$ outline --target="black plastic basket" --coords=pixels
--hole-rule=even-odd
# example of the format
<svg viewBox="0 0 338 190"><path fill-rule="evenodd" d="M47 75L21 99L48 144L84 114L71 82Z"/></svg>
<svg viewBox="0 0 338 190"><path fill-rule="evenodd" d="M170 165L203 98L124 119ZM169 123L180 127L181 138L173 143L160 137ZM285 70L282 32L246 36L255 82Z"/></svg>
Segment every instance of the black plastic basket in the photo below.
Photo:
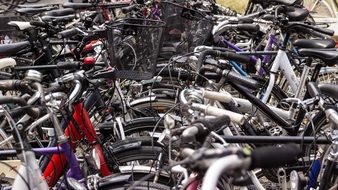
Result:
<svg viewBox="0 0 338 190"><path fill-rule="evenodd" d="M207 19L205 13L187 7L185 2L176 3L169 1L161 1L162 20L166 22L166 27L163 33L162 38L163 38L162 43L164 47L170 46L174 45L176 53L185 53L192 52L195 47L204 44L209 37L213 28L213 24L211 20Z"/></svg>
<svg viewBox="0 0 338 190"><path fill-rule="evenodd" d="M156 20L152 20L133 18L128 18L112 22L107 26L108 30L108 52L111 63L114 66L119 70L124 71L133 71L132 74L139 73L137 75L141 74L144 76L143 79L150 78L154 76L156 69L156 62L158 55L160 46L160 42L163 30L165 26L165 22Z"/></svg>

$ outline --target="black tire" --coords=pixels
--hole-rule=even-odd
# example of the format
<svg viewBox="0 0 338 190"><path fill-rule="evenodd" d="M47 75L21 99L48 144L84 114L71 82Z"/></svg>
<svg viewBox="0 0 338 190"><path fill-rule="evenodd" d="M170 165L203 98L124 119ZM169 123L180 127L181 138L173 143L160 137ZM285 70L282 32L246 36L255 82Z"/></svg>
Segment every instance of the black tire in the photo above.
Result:
<svg viewBox="0 0 338 190"><path fill-rule="evenodd" d="M113 171L118 171L118 166L130 166L134 167L135 162L137 164L145 165L151 168L156 168L157 162L161 154L161 166L168 166L168 155L163 146L155 141L151 142L151 138L147 137L142 137L140 138L132 138L110 144L105 143L105 156L108 164ZM172 180L167 176L160 176L159 182L166 184L172 184ZM136 173L132 175L134 179L140 179L145 175Z"/></svg>
<svg viewBox="0 0 338 190"><path fill-rule="evenodd" d="M157 143L156 138L152 141L151 137L139 137L137 138L128 138L128 139L112 143L106 143L104 144L107 161L108 160L115 162L118 166L125 165L129 162L136 161L150 161L148 160L156 161L159 157L160 154L162 154L162 160L165 165L168 161L168 155L162 144Z"/></svg>
<svg viewBox="0 0 338 190"><path fill-rule="evenodd" d="M128 150L114 154L114 156L117 160L119 165L126 164L124 163L135 161L155 160L156 160L161 152L162 154L163 152L162 148L154 146L155 147L147 146L142 146L142 147L132 150ZM164 152L165 156L167 155Z"/></svg>
<svg viewBox="0 0 338 190"><path fill-rule="evenodd" d="M15 0L0 0L0 12L8 11L9 10L13 8L17 5L18 2Z"/></svg>
<svg viewBox="0 0 338 190"><path fill-rule="evenodd" d="M147 117L154 117L154 116L158 117L158 114L161 113L165 113L175 106L175 101L174 99L162 98L156 98L155 100L151 101L142 102L138 104L133 105L128 111L132 117L132 118ZM177 107L172 110L178 112L179 112L179 107Z"/></svg>
<svg viewBox="0 0 338 190"><path fill-rule="evenodd" d="M27 3L35 3L40 2L40 0L26 0Z"/></svg>
<svg viewBox="0 0 338 190"><path fill-rule="evenodd" d="M161 118L155 117L146 117L142 118L139 118L131 120L124 124L124 131L127 136L134 134L135 133L145 132L143 131L152 132L154 129L155 125L159 122L159 123L158 127L156 128L155 132L162 132L164 129L164 122L162 118L160 121L157 121Z"/></svg>
<svg viewBox="0 0 338 190"><path fill-rule="evenodd" d="M146 182L136 181L132 181L134 182L127 182L120 184L114 184L110 186L108 185L109 186L98 188L101 190L117 190L126 189L130 187L134 184L136 185L131 189L136 190L170 190L171 188L172 187L168 186L158 183Z"/></svg>
<svg viewBox="0 0 338 190"><path fill-rule="evenodd" d="M325 112L320 111L313 117L312 122L309 123L306 128L303 135L306 136L314 136L319 132L322 130L324 130L328 123L326 119L326 117ZM310 145L305 145L303 146L304 154L307 155L311 154L311 150L315 150L314 144Z"/></svg>

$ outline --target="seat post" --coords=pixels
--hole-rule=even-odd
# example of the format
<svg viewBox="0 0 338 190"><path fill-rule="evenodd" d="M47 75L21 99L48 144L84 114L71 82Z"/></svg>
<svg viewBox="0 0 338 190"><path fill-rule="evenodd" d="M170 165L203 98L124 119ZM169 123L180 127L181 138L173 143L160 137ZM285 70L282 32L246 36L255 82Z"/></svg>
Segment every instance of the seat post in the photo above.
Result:
<svg viewBox="0 0 338 190"><path fill-rule="evenodd" d="M307 77L309 73L311 64L312 64L313 59L310 56L306 61L306 63L302 71L302 76L301 74L300 82L295 95L295 98L300 98L301 94L302 94L302 90L304 89L306 81L307 81Z"/></svg>

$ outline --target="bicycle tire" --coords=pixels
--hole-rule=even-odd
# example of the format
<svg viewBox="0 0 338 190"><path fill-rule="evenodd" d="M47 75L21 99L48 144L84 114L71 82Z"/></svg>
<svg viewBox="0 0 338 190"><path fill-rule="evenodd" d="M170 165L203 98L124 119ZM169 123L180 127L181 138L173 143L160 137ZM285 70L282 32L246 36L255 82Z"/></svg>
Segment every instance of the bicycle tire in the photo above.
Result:
<svg viewBox="0 0 338 190"><path fill-rule="evenodd" d="M324 0L323 1L317 0L304 0L303 2L303 6L310 11L310 14L314 17L331 18L335 18L334 12L328 3Z"/></svg>
<svg viewBox="0 0 338 190"><path fill-rule="evenodd" d="M164 129L164 123L163 119L159 120L161 121L157 121L161 118L147 117L143 117L145 118L140 118L134 119L124 124L124 131L126 135L131 135L135 133L146 131L150 131L151 133L154 129L154 126L159 122L159 123L158 128L154 131L157 132L162 132Z"/></svg>
<svg viewBox="0 0 338 190"><path fill-rule="evenodd" d="M25 0L26 3L36 3L40 2L40 0Z"/></svg>
<svg viewBox="0 0 338 190"><path fill-rule="evenodd" d="M159 117L159 114L164 114L175 106L176 104L174 99L164 98L157 98L154 100L150 100L136 104L129 108L131 109L127 111L131 114L133 118L146 117L155 117L153 116ZM180 112L179 111L179 107L176 107L176 110L175 107L172 111Z"/></svg>
<svg viewBox="0 0 338 190"><path fill-rule="evenodd" d="M12 9L16 6L18 2L14 0L0 0L0 10L3 10L5 12Z"/></svg>
<svg viewBox="0 0 338 190"><path fill-rule="evenodd" d="M137 185L131 189L136 190L169 190L172 188L170 187L162 184L150 182L142 182L134 181L132 182L125 182L127 183L112 186L100 188L100 190L117 190L126 189L135 183L137 183Z"/></svg>

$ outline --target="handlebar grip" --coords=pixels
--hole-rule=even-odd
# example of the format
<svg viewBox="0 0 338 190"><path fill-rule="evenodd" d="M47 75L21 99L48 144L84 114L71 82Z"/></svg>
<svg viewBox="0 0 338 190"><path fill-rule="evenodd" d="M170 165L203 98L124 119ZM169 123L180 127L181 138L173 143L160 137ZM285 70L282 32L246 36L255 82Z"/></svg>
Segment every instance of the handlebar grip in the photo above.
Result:
<svg viewBox="0 0 338 190"><path fill-rule="evenodd" d="M27 114L33 118L35 118L39 117L39 110L34 108L30 106L27 106L27 102L22 98L18 97L9 97L3 96L1 97L0 98L0 104L9 104L14 103L12 104L17 104L23 107L23 109Z"/></svg>
<svg viewBox="0 0 338 190"><path fill-rule="evenodd" d="M121 8L121 10L123 14L126 14L134 10L135 8L136 10L137 4L135 4L125 7Z"/></svg>
<svg viewBox="0 0 338 190"><path fill-rule="evenodd" d="M27 81L15 80L0 80L0 90L13 90L28 91L32 92L32 91L29 86Z"/></svg>
<svg viewBox="0 0 338 190"><path fill-rule="evenodd" d="M208 49L200 53L197 64L197 69L200 69L203 63L206 56L209 55L217 56L221 57L225 59L231 60L236 62L245 63L250 63L255 64L254 61L251 60L249 56L241 55L231 52L228 51L224 52L221 51Z"/></svg>
<svg viewBox="0 0 338 190"><path fill-rule="evenodd" d="M30 21L30 25L40 27L46 27L49 25L47 23L39 21Z"/></svg>
<svg viewBox="0 0 338 190"><path fill-rule="evenodd" d="M307 89L311 97L313 97L317 96L321 94L317 84L314 82L309 82L307 86Z"/></svg>
<svg viewBox="0 0 338 190"><path fill-rule="evenodd" d="M335 32L334 31L334 30L329 29L320 27L312 26L311 28L315 31L316 31L323 34L330 36L333 36Z"/></svg>
<svg viewBox="0 0 338 190"><path fill-rule="evenodd" d="M81 64L81 62L71 61L66 62L68 61L64 62L58 62L57 64L57 68L63 70L70 70L79 69Z"/></svg>
<svg viewBox="0 0 338 190"><path fill-rule="evenodd" d="M260 30L260 26L255 24L238 24L237 27L238 30L242 30L250 32L258 32Z"/></svg>
<svg viewBox="0 0 338 190"><path fill-rule="evenodd" d="M250 169L261 168L276 168L286 165L284 164L289 164L294 163L301 154L301 150L300 147L295 144L288 144L290 145L280 146L273 146L261 147L256 149L252 151L251 156L251 162Z"/></svg>
<svg viewBox="0 0 338 190"><path fill-rule="evenodd" d="M230 117L227 115L222 115L212 118L198 119L193 123L201 123L210 131L212 131L221 128L221 127L227 125L227 127L230 123Z"/></svg>
<svg viewBox="0 0 338 190"><path fill-rule="evenodd" d="M254 21L254 19L253 18L239 17L238 20L238 22L243 23L253 23Z"/></svg>
<svg viewBox="0 0 338 190"><path fill-rule="evenodd" d="M12 78L12 74L5 72L0 71L0 80L12 79L10 78Z"/></svg>
<svg viewBox="0 0 338 190"><path fill-rule="evenodd" d="M256 89L262 86L255 80L251 78L243 76L233 71L228 70L224 69L221 74L228 80L232 81L236 83L244 86L245 87L252 89Z"/></svg>
<svg viewBox="0 0 338 190"><path fill-rule="evenodd" d="M107 29L97 29L93 31L93 35L92 39L107 38Z"/></svg>
<svg viewBox="0 0 338 190"><path fill-rule="evenodd" d="M198 104L199 103L194 103L190 106L194 109L203 111L207 115L211 115L220 117L225 115L229 117L231 122L241 125L243 125L245 121L245 119L244 115L234 112L222 109L208 105Z"/></svg>
<svg viewBox="0 0 338 190"><path fill-rule="evenodd" d="M75 28L71 28L73 29L69 29L59 32L57 35L59 39L65 38L69 38L78 34L79 34L79 31Z"/></svg>

